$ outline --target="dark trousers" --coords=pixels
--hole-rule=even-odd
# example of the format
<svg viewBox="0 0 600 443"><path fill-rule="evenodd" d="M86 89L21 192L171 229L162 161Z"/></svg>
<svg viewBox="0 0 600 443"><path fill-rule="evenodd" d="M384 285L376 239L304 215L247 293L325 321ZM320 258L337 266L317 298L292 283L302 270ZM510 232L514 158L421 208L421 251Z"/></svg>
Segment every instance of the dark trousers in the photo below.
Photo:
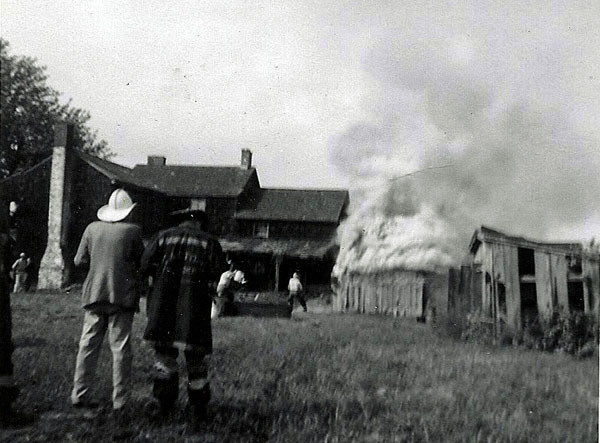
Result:
<svg viewBox="0 0 600 443"><path fill-rule="evenodd" d="M290 312L293 310L294 298L298 299L305 312L307 311L307 307L306 302L301 292L291 292L289 293L288 302Z"/></svg>
<svg viewBox="0 0 600 443"><path fill-rule="evenodd" d="M179 384L179 374L177 360L180 351L176 347L159 346L155 346L156 360L154 367L154 376L153 395L159 402L162 408L167 409L171 408L178 398ZM184 353L188 375L188 394L190 405L195 406L205 406L210 399L210 386L208 380L208 368L207 357L205 353L196 351L185 351Z"/></svg>

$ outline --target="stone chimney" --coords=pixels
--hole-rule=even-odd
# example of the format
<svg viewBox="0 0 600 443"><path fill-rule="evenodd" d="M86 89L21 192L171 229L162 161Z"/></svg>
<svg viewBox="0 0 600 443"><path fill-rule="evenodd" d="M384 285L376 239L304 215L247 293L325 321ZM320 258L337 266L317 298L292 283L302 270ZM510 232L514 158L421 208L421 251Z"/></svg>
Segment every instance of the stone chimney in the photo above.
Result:
<svg viewBox="0 0 600 443"><path fill-rule="evenodd" d="M242 149L241 154L241 168L244 169L248 169L252 168L252 152L248 149Z"/></svg>
<svg viewBox="0 0 600 443"><path fill-rule="evenodd" d="M56 124L50 179L48 219L48 231L47 246L40 264L38 279L38 289L56 290L62 287L65 282L64 276L65 266L64 254L65 242L70 216L71 183L73 165L72 154L72 147L73 125L68 125L64 123Z"/></svg>
<svg viewBox="0 0 600 443"><path fill-rule="evenodd" d="M148 156L147 159L147 165L156 167L165 166L166 162L166 157L162 156Z"/></svg>

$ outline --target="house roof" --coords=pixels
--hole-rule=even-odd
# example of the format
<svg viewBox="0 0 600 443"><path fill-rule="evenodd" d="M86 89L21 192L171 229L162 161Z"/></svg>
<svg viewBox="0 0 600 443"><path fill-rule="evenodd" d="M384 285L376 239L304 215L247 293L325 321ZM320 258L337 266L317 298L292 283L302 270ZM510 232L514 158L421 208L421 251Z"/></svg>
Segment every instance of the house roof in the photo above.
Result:
<svg viewBox="0 0 600 443"><path fill-rule="evenodd" d="M582 254L583 249L581 243L573 242L542 242L521 237L508 235L499 231L484 226L482 226L474 232L468 249L474 254L482 242L509 244L520 247L564 254Z"/></svg>
<svg viewBox="0 0 600 443"><path fill-rule="evenodd" d="M281 189L260 189L255 207L251 209L244 209L236 212L236 219L259 220L276 220L281 221L294 220L338 223L341 217L343 209L348 200L348 191L342 190Z"/></svg>
<svg viewBox="0 0 600 443"><path fill-rule="evenodd" d="M137 185L135 178L131 175L132 169L117 164L85 153L78 150L73 150L74 153L84 162L92 167L111 180L133 185ZM49 166L51 165L52 155L50 155L35 165L25 170L6 178L5 181L11 180L18 177L25 176L39 167Z"/></svg>
<svg viewBox="0 0 600 443"><path fill-rule="evenodd" d="M134 184L134 179L131 174L132 170L124 166L78 151L76 152L80 159L110 179L117 181Z"/></svg>
<svg viewBox="0 0 600 443"><path fill-rule="evenodd" d="M172 166L162 165L158 166L136 165L132 171L132 177L143 186L152 189L162 192L170 196L183 197L234 197L239 195L243 190L251 176L256 173L255 168L245 169L237 167L203 166Z"/></svg>
<svg viewBox="0 0 600 443"><path fill-rule="evenodd" d="M42 160L38 163L24 170L20 171L2 179L0 179L0 183L7 184L19 179L20 178L25 177L30 173L34 171L39 168L48 168L51 166L51 162L52 156L48 156Z"/></svg>
<svg viewBox="0 0 600 443"><path fill-rule="evenodd" d="M230 238L222 239L220 237L219 242L222 248L226 252L239 252L257 254L269 254L298 258L316 258L321 259L334 249L335 245L332 239L306 240L272 239L248 238L238 238L234 239Z"/></svg>

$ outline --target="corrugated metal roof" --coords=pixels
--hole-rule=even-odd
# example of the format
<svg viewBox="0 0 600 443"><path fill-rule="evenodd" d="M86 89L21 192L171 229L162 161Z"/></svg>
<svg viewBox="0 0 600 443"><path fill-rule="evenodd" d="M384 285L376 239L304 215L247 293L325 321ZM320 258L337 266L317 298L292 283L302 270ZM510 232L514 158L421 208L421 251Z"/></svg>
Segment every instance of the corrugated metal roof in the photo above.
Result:
<svg viewBox="0 0 600 443"><path fill-rule="evenodd" d="M183 197L236 197L241 193L252 175L257 173L254 168L244 169L236 167L202 166L159 166L137 165L132 169L132 175L141 185L164 193L170 196Z"/></svg>
<svg viewBox="0 0 600 443"><path fill-rule="evenodd" d="M348 200L348 192L344 190L281 189L263 189L259 193L255 208L238 211L235 215L237 219L259 220L276 220L280 221L295 220L321 222L338 222L341 218L343 209Z"/></svg>

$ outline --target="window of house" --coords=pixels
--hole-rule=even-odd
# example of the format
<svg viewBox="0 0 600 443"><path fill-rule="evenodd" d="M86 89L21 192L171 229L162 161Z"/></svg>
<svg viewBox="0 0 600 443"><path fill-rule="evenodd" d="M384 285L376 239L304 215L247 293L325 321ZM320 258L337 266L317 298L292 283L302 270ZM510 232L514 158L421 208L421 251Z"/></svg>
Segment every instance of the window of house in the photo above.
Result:
<svg viewBox="0 0 600 443"><path fill-rule="evenodd" d="M259 238L268 238L269 236L269 223L267 222L255 222L254 225L253 232L253 236Z"/></svg>
<svg viewBox="0 0 600 443"><path fill-rule="evenodd" d="M190 208L194 210L199 210L206 211L206 199L191 199L190 204Z"/></svg>

